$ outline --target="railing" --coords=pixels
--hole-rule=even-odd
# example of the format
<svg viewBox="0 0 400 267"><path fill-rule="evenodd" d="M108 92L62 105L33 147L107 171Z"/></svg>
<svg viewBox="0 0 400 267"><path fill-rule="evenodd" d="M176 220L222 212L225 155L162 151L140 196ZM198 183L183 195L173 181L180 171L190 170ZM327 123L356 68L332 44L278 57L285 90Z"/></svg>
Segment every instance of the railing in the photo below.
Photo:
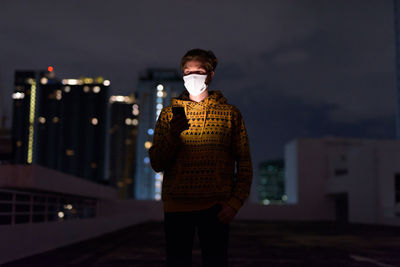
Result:
<svg viewBox="0 0 400 267"><path fill-rule="evenodd" d="M0 225L8 225L28 223L50 222L81 219L89 218L93 218L97 216L99 207L97 199L73 195L56 194L27 191L21 191L4 189L0 189Z"/></svg>

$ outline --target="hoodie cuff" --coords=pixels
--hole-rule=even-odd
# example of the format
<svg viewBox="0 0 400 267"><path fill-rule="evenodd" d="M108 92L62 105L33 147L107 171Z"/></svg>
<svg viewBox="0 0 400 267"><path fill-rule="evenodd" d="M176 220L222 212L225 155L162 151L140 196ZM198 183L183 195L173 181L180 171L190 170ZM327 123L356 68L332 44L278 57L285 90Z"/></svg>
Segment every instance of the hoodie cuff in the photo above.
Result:
<svg viewBox="0 0 400 267"><path fill-rule="evenodd" d="M225 203L230 206L236 210L237 213L240 208L241 208L242 204L240 200L235 197L232 197Z"/></svg>

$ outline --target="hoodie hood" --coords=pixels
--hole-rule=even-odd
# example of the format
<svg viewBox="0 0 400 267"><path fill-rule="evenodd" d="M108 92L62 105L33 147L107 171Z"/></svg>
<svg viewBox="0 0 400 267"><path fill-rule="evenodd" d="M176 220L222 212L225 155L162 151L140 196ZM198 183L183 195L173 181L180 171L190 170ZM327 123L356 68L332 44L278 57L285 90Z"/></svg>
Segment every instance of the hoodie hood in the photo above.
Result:
<svg viewBox="0 0 400 267"><path fill-rule="evenodd" d="M223 95L221 91L211 91L207 92L209 93L207 97L201 101L197 102L190 100L188 91L186 90L177 98L172 98L172 106L184 106L186 111L186 108L190 109L202 107L210 105L211 106L213 106L221 104L226 104L227 100Z"/></svg>
<svg viewBox="0 0 400 267"><path fill-rule="evenodd" d="M227 103L227 99L223 95L221 91L209 91L207 97L201 101L197 102L190 100L188 91L186 90L177 98L172 98L171 105L172 103L172 107L177 106L184 106L186 116L188 112L193 110L200 111L204 111L204 122L201 131L200 138L202 135L202 133L206 124L207 116L209 112L213 107L218 105Z"/></svg>

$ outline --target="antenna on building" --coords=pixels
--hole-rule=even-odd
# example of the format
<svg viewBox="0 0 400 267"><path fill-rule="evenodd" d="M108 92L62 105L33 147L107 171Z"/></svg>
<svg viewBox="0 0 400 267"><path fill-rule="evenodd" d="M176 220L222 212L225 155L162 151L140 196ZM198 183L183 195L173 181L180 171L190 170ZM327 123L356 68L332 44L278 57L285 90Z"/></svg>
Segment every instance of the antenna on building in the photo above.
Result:
<svg viewBox="0 0 400 267"><path fill-rule="evenodd" d="M394 19L395 41L395 47L396 69L396 78L397 100L397 105L395 124L396 122L396 139L400 139L400 31L399 10L399 5L398 0L393 0L394 14Z"/></svg>

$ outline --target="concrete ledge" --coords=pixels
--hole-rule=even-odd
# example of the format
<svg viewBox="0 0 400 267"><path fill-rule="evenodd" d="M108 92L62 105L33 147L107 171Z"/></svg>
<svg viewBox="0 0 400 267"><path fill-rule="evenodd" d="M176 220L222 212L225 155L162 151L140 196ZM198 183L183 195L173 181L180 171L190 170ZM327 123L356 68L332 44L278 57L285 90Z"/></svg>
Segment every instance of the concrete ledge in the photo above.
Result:
<svg viewBox="0 0 400 267"><path fill-rule="evenodd" d="M77 177L37 165L0 165L0 188L24 189L35 190L40 190L59 193L68 194L79 195L87 197L100 198L117 198L117 192L115 189L108 186L102 185Z"/></svg>

